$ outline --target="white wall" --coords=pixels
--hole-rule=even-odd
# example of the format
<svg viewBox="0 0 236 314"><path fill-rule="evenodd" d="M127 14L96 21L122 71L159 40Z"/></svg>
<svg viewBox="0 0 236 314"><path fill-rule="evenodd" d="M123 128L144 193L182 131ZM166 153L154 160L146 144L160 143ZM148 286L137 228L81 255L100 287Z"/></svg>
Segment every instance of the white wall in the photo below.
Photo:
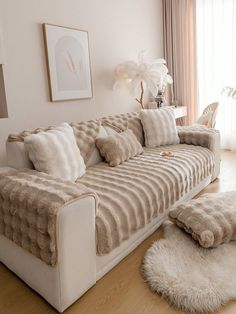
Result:
<svg viewBox="0 0 236 314"><path fill-rule="evenodd" d="M9 133L44 126L56 124L62 121L78 121L91 119L112 114L132 111L139 108L131 96L126 94L121 95L112 90L113 76L114 67L119 63L129 59L136 59L139 51L147 50L150 57L163 57L162 22L162 13L161 0L49 0L0 0L0 23L2 29L6 63L4 67L9 116L9 119L0 119L0 166L6 162L5 151L5 141ZM79 100L56 103L50 103L49 98L48 83L43 40L42 23L48 23L88 30L90 42L90 53L92 70L93 90L93 98L88 100Z"/></svg>

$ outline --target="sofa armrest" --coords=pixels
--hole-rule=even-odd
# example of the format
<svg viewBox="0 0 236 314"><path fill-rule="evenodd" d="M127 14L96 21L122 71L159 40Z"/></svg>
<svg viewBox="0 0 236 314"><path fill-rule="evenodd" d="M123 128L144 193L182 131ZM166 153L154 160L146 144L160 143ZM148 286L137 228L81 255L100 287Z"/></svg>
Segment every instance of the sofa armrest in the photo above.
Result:
<svg viewBox="0 0 236 314"><path fill-rule="evenodd" d="M0 171L0 234L1 243L5 244L5 249L0 251L0 261L3 263L43 297L61 313L93 285L96 283L96 246L95 223L97 203L97 198L95 194L81 184L77 184L61 180L48 175L31 170L22 171L5 169L5 171ZM26 246L22 245L11 236L10 227L3 228L3 220L15 224L19 218L18 213L27 219L29 224L33 224L31 231L33 236L40 240L39 234L36 236L32 230L36 227L32 218L37 211L47 215L49 213L56 218L55 224L56 232L54 240L57 246L56 253L56 259L45 260L44 251L38 251L35 247L36 244ZM44 232L42 216L37 221L41 232ZM3 229L8 230L5 235ZM53 266L51 261L57 262ZM38 195L42 197L38 201ZM51 233L50 227L47 232ZM20 225L24 224L24 219Z"/></svg>
<svg viewBox="0 0 236 314"><path fill-rule="evenodd" d="M91 196L96 199L96 195L84 185L62 180L46 174L33 170L11 170L0 175L0 233L51 266L55 266L57 262L57 220L60 209L76 201L86 197Z"/></svg>
<svg viewBox="0 0 236 314"><path fill-rule="evenodd" d="M212 176L212 181L216 179L216 178L219 174L220 170L220 132L217 130L204 127L194 126L179 126L177 128L178 130L178 134L180 139L180 143L183 144L193 145L205 147L212 151L214 155L214 164L215 162L214 172Z"/></svg>
<svg viewBox="0 0 236 314"><path fill-rule="evenodd" d="M218 130L195 126L182 126L184 127L179 126L178 129L178 134L180 139L180 143L205 147L209 149L214 153L216 149L219 150L220 140L220 134Z"/></svg>

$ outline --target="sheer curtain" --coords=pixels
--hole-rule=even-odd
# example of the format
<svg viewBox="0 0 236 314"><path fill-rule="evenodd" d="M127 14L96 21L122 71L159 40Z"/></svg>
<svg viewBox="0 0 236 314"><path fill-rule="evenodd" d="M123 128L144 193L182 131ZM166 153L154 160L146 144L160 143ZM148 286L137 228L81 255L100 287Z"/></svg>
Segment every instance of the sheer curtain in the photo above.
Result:
<svg viewBox="0 0 236 314"><path fill-rule="evenodd" d="M229 149L236 149L236 100L229 99L221 93L223 88L226 86L236 87L236 0L196 0L196 14L197 36L197 57L198 79L199 107L199 113L203 110L206 105L214 101L218 100L220 104L216 128L220 129L222 140L222 147Z"/></svg>
<svg viewBox="0 0 236 314"><path fill-rule="evenodd" d="M191 124L196 121L197 114L196 109L197 96L196 89L197 80L196 69L196 48L195 41L196 43L195 3L196 0L163 0L163 18L164 40L164 54L170 74L172 75L174 82L172 87L173 89L174 99L178 100L179 104L182 105L187 106L188 115L186 119L186 124Z"/></svg>

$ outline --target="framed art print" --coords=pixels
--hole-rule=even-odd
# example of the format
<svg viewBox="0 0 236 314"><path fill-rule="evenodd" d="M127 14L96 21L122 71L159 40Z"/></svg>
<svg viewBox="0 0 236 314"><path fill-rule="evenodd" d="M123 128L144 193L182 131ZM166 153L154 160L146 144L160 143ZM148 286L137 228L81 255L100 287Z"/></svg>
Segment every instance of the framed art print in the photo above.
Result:
<svg viewBox="0 0 236 314"><path fill-rule="evenodd" d="M57 101L77 99L92 98L92 93L91 73L90 64L89 47L88 36L88 32L80 30L64 27L48 24L44 24L44 34L49 77L49 81L51 101Z"/></svg>

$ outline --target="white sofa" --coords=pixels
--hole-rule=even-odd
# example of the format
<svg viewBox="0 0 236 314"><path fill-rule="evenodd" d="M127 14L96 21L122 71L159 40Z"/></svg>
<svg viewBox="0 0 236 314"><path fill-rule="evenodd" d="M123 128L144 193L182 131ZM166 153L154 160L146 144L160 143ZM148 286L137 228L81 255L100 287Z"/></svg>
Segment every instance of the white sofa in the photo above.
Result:
<svg viewBox="0 0 236 314"><path fill-rule="evenodd" d="M129 238L125 240L117 247L107 254L99 255L96 254L96 212L96 201L93 196L89 196L82 199L77 200L65 206L59 211L57 223L57 241L58 259L55 267L50 266L2 235L0 233L0 261L16 274L51 304L56 309L61 313L80 297L102 277L142 242L146 238L158 228L166 217L168 208L162 211L148 223L131 234ZM212 181L216 178L219 172L220 163L219 150L219 133L214 130L191 128L179 128L179 133L182 145L186 145L198 147L199 151L203 150L211 155L214 161L214 165L209 174L204 176L196 185L192 184L187 193L183 192L181 197L175 201L173 205L192 198L196 195ZM31 168L32 166L24 149L24 142L15 140L17 141L7 141L7 153L9 166L13 168ZM116 127L131 127L138 137L141 136L142 131L138 116L138 113L132 113L101 119L102 122L108 122ZM96 148L93 149L86 162L88 167L94 167L94 165L101 162L101 158ZM104 135L113 130L100 126L100 133ZM202 166L204 166L204 160L201 160ZM191 182L192 178L186 178ZM3 171L0 175L5 175Z"/></svg>

